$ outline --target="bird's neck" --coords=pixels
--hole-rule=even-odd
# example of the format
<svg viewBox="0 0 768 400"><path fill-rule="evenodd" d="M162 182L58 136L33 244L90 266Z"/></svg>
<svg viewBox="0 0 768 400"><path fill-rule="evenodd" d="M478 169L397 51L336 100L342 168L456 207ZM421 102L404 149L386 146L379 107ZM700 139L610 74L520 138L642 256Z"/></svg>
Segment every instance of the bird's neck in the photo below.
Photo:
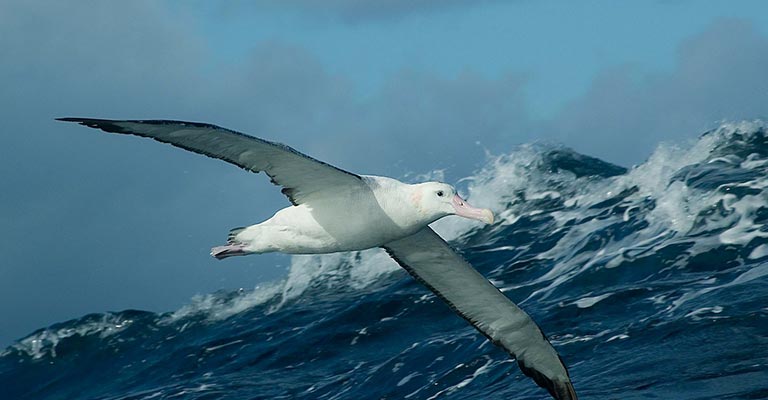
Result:
<svg viewBox="0 0 768 400"><path fill-rule="evenodd" d="M397 225L407 231L416 232L437 219L425 212L422 206L422 201L423 191L419 184L407 184L394 179L381 177L376 177L377 185L374 191L381 207Z"/></svg>

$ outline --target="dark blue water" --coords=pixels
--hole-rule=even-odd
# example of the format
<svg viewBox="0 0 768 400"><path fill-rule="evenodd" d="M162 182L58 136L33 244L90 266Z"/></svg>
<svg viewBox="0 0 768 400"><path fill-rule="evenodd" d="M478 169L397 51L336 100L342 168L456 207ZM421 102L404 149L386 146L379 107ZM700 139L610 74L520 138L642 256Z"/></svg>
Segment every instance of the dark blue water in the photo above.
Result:
<svg viewBox="0 0 768 400"><path fill-rule="evenodd" d="M628 170L560 148L531 145L489 161L485 169L461 183L473 203L494 208L500 221L486 228L457 218L440 222L435 228L465 253L465 257L532 315L549 337L569 367L575 387L582 399L768 399L768 136L761 122L726 125L684 148L661 145L647 162ZM378 251L350 254L295 258L287 279L248 291L217 293L193 299L189 305L170 314L130 311L90 315L39 330L8 347L0 356L0 399L545 399L549 395L520 373L517 365Z"/></svg>

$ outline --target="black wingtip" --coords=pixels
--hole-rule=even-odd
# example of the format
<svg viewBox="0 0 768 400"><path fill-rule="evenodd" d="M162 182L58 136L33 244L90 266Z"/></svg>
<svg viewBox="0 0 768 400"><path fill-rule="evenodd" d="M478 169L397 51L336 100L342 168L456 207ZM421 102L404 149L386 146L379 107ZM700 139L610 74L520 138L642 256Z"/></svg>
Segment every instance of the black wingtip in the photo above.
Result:
<svg viewBox="0 0 768 400"><path fill-rule="evenodd" d="M571 382L567 381L568 382L559 382L556 386L556 392L555 398L559 400L578 400L578 398Z"/></svg>
<svg viewBox="0 0 768 400"><path fill-rule="evenodd" d="M545 378L541 381L538 379L534 379L538 385L546 389L555 400L578 400L578 397L572 384L569 380L562 381L558 380L550 380Z"/></svg>
<svg viewBox="0 0 768 400"><path fill-rule="evenodd" d="M103 130L103 131L113 133L126 133L124 129L116 124L116 123L121 121L102 119L89 118L71 117L64 117L60 118L55 118L55 120L65 122L74 122L87 127Z"/></svg>
<svg viewBox="0 0 768 400"><path fill-rule="evenodd" d="M73 117L63 117L54 119L58 121L69 122L74 122L82 124L93 123L103 123L120 122L119 120L103 119L95 118Z"/></svg>
<svg viewBox="0 0 768 400"><path fill-rule="evenodd" d="M57 121L66 122L72 122L77 123L81 125L88 126L101 122L105 122L108 120L95 119L91 118L69 117L62 117L54 119Z"/></svg>
<svg viewBox="0 0 768 400"><path fill-rule="evenodd" d="M518 358L518 364L523 373L534 380L537 385L547 390L554 399L559 400L578 400L578 397L567 373L567 368L566 371L566 376L561 379L551 379L536 369L528 367ZM565 368L564 364L561 365Z"/></svg>
<svg viewBox="0 0 768 400"><path fill-rule="evenodd" d="M58 117L60 118L55 118L56 121L81 123L82 124L88 122L109 122L112 120L100 119L93 118L75 117Z"/></svg>

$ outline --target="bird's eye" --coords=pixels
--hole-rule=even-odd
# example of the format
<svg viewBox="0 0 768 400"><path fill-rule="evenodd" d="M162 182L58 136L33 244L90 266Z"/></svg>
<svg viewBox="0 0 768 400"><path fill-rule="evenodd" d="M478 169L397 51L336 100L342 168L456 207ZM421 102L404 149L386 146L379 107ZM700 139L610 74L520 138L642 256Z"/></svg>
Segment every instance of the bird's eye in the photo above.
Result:
<svg viewBox="0 0 768 400"><path fill-rule="evenodd" d="M444 193L441 189L440 191L437 191L437 196L442 197L443 197Z"/></svg>

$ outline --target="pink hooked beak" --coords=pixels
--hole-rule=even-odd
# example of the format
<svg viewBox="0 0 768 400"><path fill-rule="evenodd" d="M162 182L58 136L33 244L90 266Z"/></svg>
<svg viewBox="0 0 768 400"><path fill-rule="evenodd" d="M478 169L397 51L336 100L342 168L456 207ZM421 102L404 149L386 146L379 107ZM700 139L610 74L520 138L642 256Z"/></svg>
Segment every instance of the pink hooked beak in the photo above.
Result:
<svg viewBox="0 0 768 400"><path fill-rule="evenodd" d="M471 206L459 196L455 195L452 201L452 204L455 210L455 214L464 217L481 221L491 225L494 220L494 216L491 210L476 208Z"/></svg>

